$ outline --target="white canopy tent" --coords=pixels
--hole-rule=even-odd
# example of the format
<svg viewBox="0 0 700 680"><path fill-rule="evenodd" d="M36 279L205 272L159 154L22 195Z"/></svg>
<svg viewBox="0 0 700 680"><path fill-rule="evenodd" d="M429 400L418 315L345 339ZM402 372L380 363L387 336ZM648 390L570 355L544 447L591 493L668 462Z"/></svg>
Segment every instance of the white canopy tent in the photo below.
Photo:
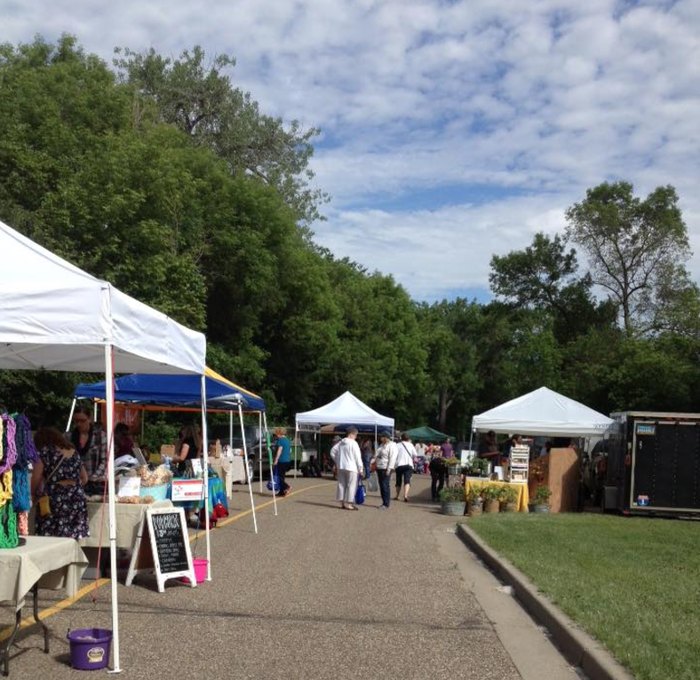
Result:
<svg viewBox="0 0 700 680"><path fill-rule="evenodd" d="M0 280L0 369L54 370L104 373L106 385L112 385L114 373L146 372L155 373L194 373L202 376L202 403L206 404L204 373L206 344L204 335L181 326L163 314L118 291L109 284L86 273L0 222L0 251L3 257ZM114 649L113 662L114 671L120 671L116 568L116 526L114 476L109 473L109 532L111 551L111 589ZM107 431L112 434L114 427L114 389L107 389ZM113 438L109 436L108 470L112 471L114 457ZM203 416L203 436L206 443L206 420ZM207 536L207 554L209 558L209 541Z"/></svg>
<svg viewBox="0 0 700 680"><path fill-rule="evenodd" d="M472 432L485 432L492 430L497 433L582 437L601 436L615 423L610 418L578 402L545 387L536 390L509 401L474 417L472 423Z"/></svg>
<svg viewBox="0 0 700 680"><path fill-rule="evenodd" d="M351 392L347 391L334 400L325 405L313 410L296 414L296 426L298 431L318 431L323 424L338 424L367 425L385 429L394 429L394 419L380 414L355 397Z"/></svg>
<svg viewBox="0 0 700 680"><path fill-rule="evenodd" d="M296 414L295 437L296 442L298 432L318 432L322 426L327 424L363 426L373 428L376 442L378 430L390 430L393 436L394 426L394 419L380 414L353 395L350 391L346 391L334 400L325 405L313 410Z"/></svg>

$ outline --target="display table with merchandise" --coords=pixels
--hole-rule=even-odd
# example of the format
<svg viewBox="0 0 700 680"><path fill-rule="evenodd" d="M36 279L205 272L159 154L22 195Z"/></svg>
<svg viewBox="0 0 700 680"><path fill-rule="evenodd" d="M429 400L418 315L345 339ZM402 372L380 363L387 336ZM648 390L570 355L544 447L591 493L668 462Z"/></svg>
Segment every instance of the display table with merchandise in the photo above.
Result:
<svg viewBox="0 0 700 680"><path fill-rule="evenodd" d="M133 549L141 522L148 508L155 508L172 507L173 503L169 500L162 500L147 504L115 503L116 519L116 547L121 548ZM87 504L90 536L81 540L81 546L90 548L99 547L109 547L109 529L107 504L100 502L88 502Z"/></svg>
<svg viewBox="0 0 700 680"><path fill-rule="evenodd" d="M49 629L38 617L38 588L65 589L69 597L75 595L83 572L88 565L88 561L77 541L71 538L62 538L38 536L23 537L24 544L12 549L0 549L0 602L14 607L15 613L14 626L5 644L0 650L0 658L4 675L9 674L9 653L20 625L26 595L31 592L33 596L33 614L35 621L43 627L45 653L49 653Z"/></svg>
<svg viewBox="0 0 700 680"><path fill-rule="evenodd" d="M512 487L516 489L517 493L516 507L518 512L529 512L528 506L529 502L528 483L518 482L492 481L488 479L475 477L467 477L465 483L465 490L468 495L471 489L475 487L479 488L488 487L500 487L498 488Z"/></svg>

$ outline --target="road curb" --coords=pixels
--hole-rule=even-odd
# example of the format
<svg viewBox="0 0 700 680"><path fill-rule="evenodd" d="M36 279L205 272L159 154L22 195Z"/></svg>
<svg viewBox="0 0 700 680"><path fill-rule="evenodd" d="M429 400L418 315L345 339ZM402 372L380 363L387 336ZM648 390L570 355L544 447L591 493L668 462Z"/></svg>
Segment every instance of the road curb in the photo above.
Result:
<svg viewBox="0 0 700 680"><path fill-rule="evenodd" d="M590 680L634 680L634 676L613 658L609 651L584 631L545 597L528 578L508 561L493 550L465 524L457 524L457 535L502 581L513 587L515 595L529 614L549 631L555 644L571 664L580 667Z"/></svg>

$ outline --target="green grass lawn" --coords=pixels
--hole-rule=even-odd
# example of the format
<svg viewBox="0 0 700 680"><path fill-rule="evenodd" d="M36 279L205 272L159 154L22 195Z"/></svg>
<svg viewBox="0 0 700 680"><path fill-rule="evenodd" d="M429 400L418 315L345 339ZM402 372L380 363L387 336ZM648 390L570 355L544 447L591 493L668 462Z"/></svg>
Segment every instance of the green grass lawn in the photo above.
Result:
<svg viewBox="0 0 700 680"><path fill-rule="evenodd" d="M502 513L469 519L468 525L493 548L520 569L563 611L599 640L640 680L700 680L700 522L621 517L590 514L555 514L549 515Z"/></svg>

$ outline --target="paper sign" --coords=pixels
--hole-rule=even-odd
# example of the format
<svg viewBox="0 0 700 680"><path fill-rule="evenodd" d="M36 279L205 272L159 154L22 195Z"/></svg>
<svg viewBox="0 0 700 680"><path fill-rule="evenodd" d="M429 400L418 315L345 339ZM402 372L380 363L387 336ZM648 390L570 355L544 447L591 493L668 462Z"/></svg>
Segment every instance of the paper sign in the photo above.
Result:
<svg viewBox="0 0 700 680"><path fill-rule="evenodd" d="M462 449L460 455L460 461L462 466L468 465L471 460L476 457L476 451L472 450Z"/></svg>
<svg viewBox="0 0 700 680"><path fill-rule="evenodd" d="M195 459L190 459L191 466L192 468L192 472L195 477L200 477L203 473L202 460L198 458L193 458Z"/></svg>
<svg viewBox="0 0 700 680"><path fill-rule="evenodd" d="M140 496L141 481L140 477L135 476L131 477L122 475L124 476L119 477L119 484L118 497Z"/></svg>
<svg viewBox="0 0 700 680"><path fill-rule="evenodd" d="M199 479L186 479L184 480L173 480L171 487L171 501L199 501L203 496L203 480Z"/></svg>

